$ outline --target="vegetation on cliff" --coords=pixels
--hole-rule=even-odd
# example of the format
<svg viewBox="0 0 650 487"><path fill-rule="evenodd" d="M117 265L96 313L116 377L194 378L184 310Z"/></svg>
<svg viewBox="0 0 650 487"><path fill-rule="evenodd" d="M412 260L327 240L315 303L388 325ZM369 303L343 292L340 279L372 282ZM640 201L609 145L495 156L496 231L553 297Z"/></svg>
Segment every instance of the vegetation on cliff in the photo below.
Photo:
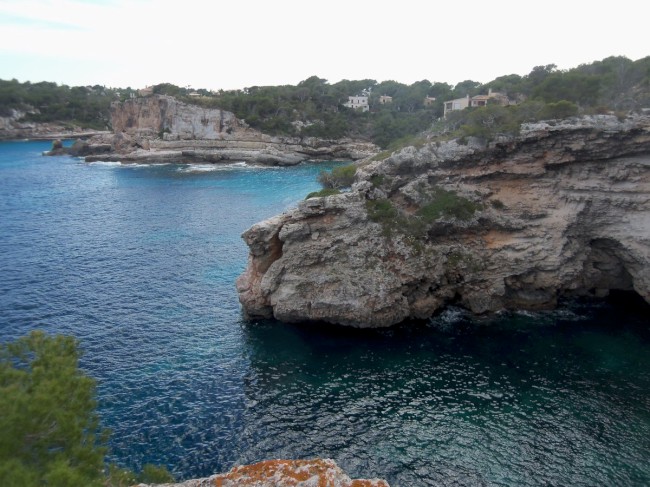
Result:
<svg viewBox="0 0 650 487"><path fill-rule="evenodd" d="M349 164L350 165L339 166L334 168L330 171L321 171L318 179L324 189L340 189L349 187L353 184L357 168L355 165Z"/></svg>
<svg viewBox="0 0 650 487"><path fill-rule="evenodd" d="M78 341L68 336L49 336L42 332L33 333L12 343L0 345L0 458L0 476L4 485L29 487L45 485L62 486L99 486L118 487L132 485L140 481L153 482L174 480L164 468L146 465L140 475L113 465L107 467L104 462L107 449L108 432L100 427L96 410L95 381L78 369L79 354Z"/></svg>
<svg viewBox="0 0 650 487"><path fill-rule="evenodd" d="M24 122L61 122L65 124L82 126L87 128L106 129L110 124L110 116L109 111L111 102L129 95L134 90L116 90L97 85L93 86L70 87L66 85L58 85L52 82L23 83L13 79L8 81L0 79L0 117L7 117L12 115L12 111L16 110L25 113Z"/></svg>
<svg viewBox="0 0 650 487"><path fill-rule="evenodd" d="M446 120L445 131L453 131L466 126L458 135L491 136L497 133L515 133L521 123L550 118L564 118L580 113L595 113L636 110L650 105L650 56L633 62L625 57L611 57L569 70L558 70L555 65L537 66L526 76L506 75L484 84L469 79L454 86L444 83L424 80L408 85L392 81L377 82L371 79L354 81L346 80L331 84L315 75L293 86L258 86L212 94L204 90L196 92L202 97L186 97L187 101L207 106L216 106L233 112L252 126L268 133L339 138L343 136L366 138L383 148L394 145L427 129L442 117L444 101L486 93L489 89L505 94L519 105L506 107L494 105L456 112ZM369 112L363 112L342 106L351 95L368 94ZM183 97L188 92L170 85L159 85L153 91ZM381 103L382 95L393 98L387 103Z"/></svg>
<svg viewBox="0 0 650 487"><path fill-rule="evenodd" d="M547 118L562 118L579 113L625 112L650 106L650 56L634 61L621 57L612 57L566 70L558 70L554 64L534 67L530 73L524 76L514 74L501 76L485 84L468 79L453 86L447 83L423 80L408 85L394 81L358 80L344 80L331 84L327 80L313 76L295 85L275 86L254 86L238 90L214 92L164 83L152 87L151 93L170 95L188 103L230 111L253 127L270 134L313 136L328 138L354 137L371 140L382 148L387 148L396 141L420 133L442 118L444 101L487 93L489 89L501 93L518 102L518 107L489 106L456 112L447 117L446 131L467 127L460 135L492 136L497 133L514 133L522 121L532 121ZM88 127L105 128L109 122L109 108L112 101L125 99L136 94L131 88L113 89L100 86L77 87L59 86L54 83L24 83L0 80L0 116L10 116L12 108L25 112L27 121L58 121L81 124ZM369 112L344 107L348 97L361 94L368 95Z"/></svg>

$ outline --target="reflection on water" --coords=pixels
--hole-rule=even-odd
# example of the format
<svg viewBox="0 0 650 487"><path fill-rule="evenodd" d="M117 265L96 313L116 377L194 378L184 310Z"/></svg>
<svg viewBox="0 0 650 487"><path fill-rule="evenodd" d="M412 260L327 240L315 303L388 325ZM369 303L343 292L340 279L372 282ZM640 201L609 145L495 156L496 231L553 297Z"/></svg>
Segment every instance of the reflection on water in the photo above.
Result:
<svg viewBox="0 0 650 487"><path fill-rule="evenodd" d="M597 318L620 314L620 309L575 302L572 308L553 312L504 314L496 318L475 321L456 308L449 310L425 325L373 331L297 327L264 321L245 328L251 366L244 381L247 408L244 452L239 462L251 462L263 457L266 451L276 451L280 457L308 456L335 457L343 467L356 475L380 473L397 485L527 485L577 483L606 484L612 472L626 485L649 478L647 459L650 451L647 390L639 389L639 381L650 384L649 331L642 323L647 309L629 316L623 330ZM640 430L629 431L630 420L642 426ZM623 451L619 448L624 444L636 446Z"/></svg>

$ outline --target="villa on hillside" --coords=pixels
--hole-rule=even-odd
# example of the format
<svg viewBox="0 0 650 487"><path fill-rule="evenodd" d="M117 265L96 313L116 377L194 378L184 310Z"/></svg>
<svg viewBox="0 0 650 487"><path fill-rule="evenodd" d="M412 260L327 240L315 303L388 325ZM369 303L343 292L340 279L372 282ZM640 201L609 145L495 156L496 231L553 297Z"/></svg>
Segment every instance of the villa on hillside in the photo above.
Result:
<svg viewBox="0 0 650 487"><path fill-rule="evenodd" d="M444 104L444 116L446 116L448 112L453 111L462 110L469 107L479 107L487 105L488 100L493 100L500 105L505 106L516 103L510 101L507 95L502 93L494 92L490 88L487 95L477 95L471 98L468 94L466 97L447 101Z"/></svg>
<svg viewBox="0 0 650 487"><path fill-rule="evenodd" d="M365 112L369 111L368 96L348 96L348 102L342 104L346 107L351 108Z"/></svg>
<svg viewBox="0 0 650 487"><path fill-rule="evenodd" d="M379 98L379 103L382 104L392 103L394 97L386 95L381 95Z"/></svg>
<svg viewBox="0 0 650 487"><path fill-rule="evenodd" d="M425 107L433 105L436 100L436 98L434 97L426 96L423 101L423 104Z"/></svg>

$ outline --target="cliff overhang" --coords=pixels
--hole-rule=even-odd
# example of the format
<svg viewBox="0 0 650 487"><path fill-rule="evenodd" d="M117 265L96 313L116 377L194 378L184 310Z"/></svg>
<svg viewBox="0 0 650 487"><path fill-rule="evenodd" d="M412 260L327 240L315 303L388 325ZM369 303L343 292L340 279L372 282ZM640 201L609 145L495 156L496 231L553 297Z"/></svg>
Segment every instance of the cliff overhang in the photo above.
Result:
<svg viewBox="0 0 650 487"><path fill-rule="evenodd" d="M361 160L351 193L303 201L294 210L255 225L242 235L250 249L248 266L236 283L244 313L248 318L270 317L289 322L320 321L358 327L386 327L408 319L429 317L452 301L478 314L508 309L536 309L554 307L563 295L605 295L611 289L633 290L650 303L650 117L639 115L620 120L610 115L524 125L519 137L484 143L474 139L464 146L455 141L431 141L420 148L408 147L383 160Z"/></svg>

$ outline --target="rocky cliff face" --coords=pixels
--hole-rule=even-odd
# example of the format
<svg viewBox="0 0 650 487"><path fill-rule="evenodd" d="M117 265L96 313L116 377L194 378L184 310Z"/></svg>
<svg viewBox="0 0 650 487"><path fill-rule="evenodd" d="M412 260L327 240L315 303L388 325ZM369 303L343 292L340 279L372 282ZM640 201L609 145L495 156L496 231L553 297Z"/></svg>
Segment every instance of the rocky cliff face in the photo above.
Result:
<svg viewBox="0 0 650 487"><path fill-rule="evenodd" d="M389 487L387 482L377 479L368 480L364 479L353 480L340 469L333 460L325 459L316 459L314 460L270 460L251 465L234 467L231 471L225 474L214 475L208 478L190 480L179 484L163 484L156 487L206 487L210 486L223 487L316 487L320 486L335 487ZM144 483L137 487L147 487Z"/></svg>
<svg viewBox="0 0 650 487"><path fill-rule="evenodd" d="M337 140L328 140L306 137L275 137L264 134L247 126L243 121L237 119L233 113L218 109L209 109L183 103L169 96L155 95L150 97L133 99L122 103L114 103L110 109L114 134L92 139L76 150L73 155L80 153L85 156L87 161L158 162L170 162L185 163L202 162L213 163L235 161L272 165L292 165L307 160L329 160L336 159L357 160L376 153L379 149L371 143L347 139ZM111 147L107 154L106 146Z"/></svg>
<svg viewBox="0 0 650 487"><path fill-rule="evenodd" d="M236 284L247 317L273 317L286 322L321 321L359 327L389 326L409 318L427 318L449 302L461 305L478 314L512 308L535 309L555 306L559 297L565 294L605 295L611 289L634 290L650 303L650 117L638 116L621 121L608 115L556 123L541 123L524 126L520 137L483 146L476 144L460 145L455 141L429 143L418 149L409 147L381 161L362 161L351 193L304 201L294 210L253 226L243 236L250 249L249 265Z"/></svg>
<svg viewBox="0 0 650 487"><path fill-rule="evenodd" d="M144 136L153 137L164 134L166 139L173 140L191 140L195 139L214 140L222 138L237 132L244 132L246 126L237 119L233 113L218 109L197 107L185 104L170 96L156 95L148 97L128 100L122 103L118 102L113 103L111 107L111 117L113 129L116 133L122 132L132 136Z"/></svg>

